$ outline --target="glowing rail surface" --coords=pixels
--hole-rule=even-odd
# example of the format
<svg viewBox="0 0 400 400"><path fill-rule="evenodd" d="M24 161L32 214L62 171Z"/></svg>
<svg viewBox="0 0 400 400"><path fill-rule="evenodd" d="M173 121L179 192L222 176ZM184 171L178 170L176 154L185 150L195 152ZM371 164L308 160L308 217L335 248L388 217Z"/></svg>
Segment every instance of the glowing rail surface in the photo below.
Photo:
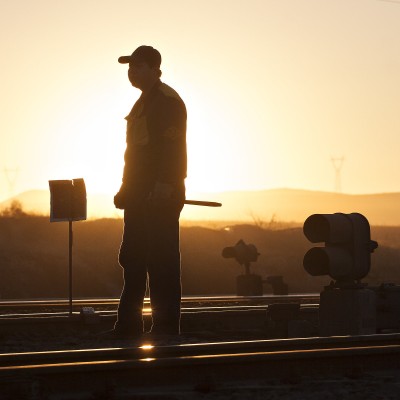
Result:
<svg viewBox="0 0 400 400"><path fill-rule="evenodd" d="M182 298L183 305L193 303L193 304L210 303L225 303L229 302L242 303L263 303L267 304L271 302L290 301L315 302L315 299L319 299L319 294L314 293L310 294L271 295L257 296L186 296ZM0 310L14 308L39 308L52 307L56 308L68 307L69 303L68 299L62 298L60 299L48 299L26 300L4 300L0 301ZM119 298L80 298L72 300L74 307L93 306L109 306L118 305L119 301ZM145 307L150 304L150 299L147 297L144 302Z"/></svg>

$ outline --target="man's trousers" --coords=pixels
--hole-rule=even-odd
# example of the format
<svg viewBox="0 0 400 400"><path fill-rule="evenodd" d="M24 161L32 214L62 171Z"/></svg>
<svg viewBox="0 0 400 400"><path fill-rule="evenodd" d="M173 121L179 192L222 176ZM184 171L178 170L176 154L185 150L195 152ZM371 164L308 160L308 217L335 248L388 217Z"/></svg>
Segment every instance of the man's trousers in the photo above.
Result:
<svg viewBox="0 0 400 400"><path fill-rule="evenodd" d="M152 313L152 332L164 334L179 334L180 330L181 276L179 239L179 219L183 204L174 203L158 204L147 202L137 207L126 208L124 214L124 229L122 242L119 255L119 262L124 271L124 285L118 310L118 319L115 326L116 329L135 335L143 332L143 321L142 312L147 280L149 285Z"/></svg>

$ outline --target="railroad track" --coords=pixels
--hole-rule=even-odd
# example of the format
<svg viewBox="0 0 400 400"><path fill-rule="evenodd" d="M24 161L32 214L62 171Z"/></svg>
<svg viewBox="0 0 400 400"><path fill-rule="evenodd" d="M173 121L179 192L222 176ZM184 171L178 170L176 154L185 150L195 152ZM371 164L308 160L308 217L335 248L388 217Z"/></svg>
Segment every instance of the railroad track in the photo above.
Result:
<svg viewBox="0 0 400 400"><path fill-rule="evenodd" d="M45 332L52 337L74 330L74 334L80 336L80 332L90 330L91 332L111 329L116 319L116 311L117 299L86 299L75 302L76 311L71 314L67 311L69 303L65 300L49 301L45 300L30 302L2 302L3 312L0 316L0 331L11 341L16 337L23 337L30 332L36 335L40 332ZM183 332L191 332L207 330L211 332L232 331L240 332L247 331L251 334L260 334L265 336L265 330L268 307L272 304L281 304L305 302L301 306L300 310L312 317L316 315L317 304L312 304L311 301L318 301L318 297L314 295L294 295L290 296L231 297L233 296L183 298L181 324ZM149 302L145 302L143 313L146 331L151 328L151 310ZM94 307L89 314L79 312L84 307ZM283 332L272 336L287 335ZM112 304L111 309L107 309ZM0 342L0 352L2 347Z"/></svg>
<svg viewBox="0 0 400 400"><path fill-rule="evenodd" d="M145 341L139 342L130 347L89 350L7 354L0 354L0 384L7 382L11 392L26 387L26 393L34 391L50 398L61 393L65 396L103 391L103 397L112 392L115 398L125 398L124 395L160 388L165 393L166 388L181 387L207 391L207 386L221 387L230 383L281 378L290 379L297 379L301 376L317 376L363 374L367 372L399 368L400 344L400 334L363 336L275 340L242 341L215 343L191 343L157 346Z"/></svg>
<svg viewBox="0 0 400 400"><path fill-rule="evenodd" d="M186 296L182 298L182 308L195 307L239 305L266 305L274 303L299 302L303 304L319 302L319 294L293 294L289 295L275 295L253 296ZM69 309L69 299L39 299L37 300L6 300L0 301L0 315L11 314L24 314L46 312L58 312ZM98 310L103 310L116 309L119 302L119 298L85 298L83 299L77 299L73 301L73 308L75 312L79 312L82 307L92 307ZM149 298L145 298L144 305L145 309L150 307L150 302Z"/></svg>
<svg viewBox="0 0 400 400"><path fill-rule="evenodd" d="M182 307L181 312L184 314L195 313L199 314L204 313L226 313L246 311L250 312L265 311L269 305L238 305L214 306ZM70 313L63 311L57 312L48 312L14 313L0 314L0 321L9 321L21 319L28 319L32 320L40 318L52 318L56 319L62 317L69 317ZM113 310L108 310L98 311L96 315L103 317L115 317L117 309ZM146 306L143 310L144 315L151 315L151 308ZM82 314L82 312L74 312L72 315L72 319L78 319ZM318 306L318 303L314 304L303 304L300 306L307 307Z"/></svg>
<svg viewBox="0 0 400 400"><path fill-rule="evenodd" d="M266 296L254 298L221 297L184 299L181 317L181 328L183 333L193 335L214 341L226 340L272 338L295 336L311 336L316 334L317 328L317 313L318 305L309 303L317 298L313 295L305 296ZM105 309L87 314L76 311L71 315L61 308L54 312L33 312L41 310L32 306L29 312L0 314L0 352L48 350L63 348L77 348L81 349L93 347L93 338L97 333L111 329L116 319L116 308L109 310ZM267 311L272 304L298 303L301 299L307 302L299 307L299 317L306 326L306 331L290 333L288 329L288 323L284 321L276 323L268 320ZM145 331L151 330L151 308L145 304L144 315ZM67 301L59 301L60 307L68 307ZM95 304L91 299L88 303L85 299L82 305ZM100 299L99 303L103 304L111 302ZM52 302L46 302L46 307ZM42 300L39 307L43 307ZM11 310L17 311L18 307Z"/></svg>
<svg viewBox="0 0 400 400"><path fill-rule="evenodd" d="M167 393L206 393L243 384L247 392L249 385L269 379L282 379L286 381L296 381L299 377L344 376L360 376L370 371L398 370L400 365L400 334L385 334L366 336L327 338L310 337L301 339L268 339L270 334L284 335L288 333L288 325L284 323L275 333L266 328L266 311L272 303L301 303L302 318L310 311L310 315L315 318L319 295L299 295L295 296L266 296L250 298L239 298L232 296L184 299L182 316L183 342L160 345L148 339L137 342L125 341L97 341L92 334L85 333L79 336L82 331L89 329L99 330L99 324L82 325L82 316L76 310L71 317L64 309L68 308L68 300L40 301L38 308L30 302L3 302L4 310L7 306L15 313L4 315L0 320L0 326L3 338L7 338L7 329L11 329L9 347L0 347L0 399L27 398L89 398L141 398L146 399L193 398L171 396ZM98 304L103 309L97 313L103 324L115 321L115 309L106 309L116 305L119 299L81 299L74 304L77 310ZM24 351L24 346L19 345L25 340L29 342L42 342L41 351ZM56 303L56 311L49 313L34 313L42 308L47 309ZM150 317L149 303L145 304L145 319ZM213 332L214 336L204 335L203 329ZM31 311L26 314L14 312L21 309ZM18 344L18 326L23 335ZM54 320L65 321L64 325L54 324ZM242 329L249 329L250 335L246 335ZM242 340L246 337L259 340ZM71 327L77 327L71 335ZM235 334L226 335L229 330Z"/></svg>

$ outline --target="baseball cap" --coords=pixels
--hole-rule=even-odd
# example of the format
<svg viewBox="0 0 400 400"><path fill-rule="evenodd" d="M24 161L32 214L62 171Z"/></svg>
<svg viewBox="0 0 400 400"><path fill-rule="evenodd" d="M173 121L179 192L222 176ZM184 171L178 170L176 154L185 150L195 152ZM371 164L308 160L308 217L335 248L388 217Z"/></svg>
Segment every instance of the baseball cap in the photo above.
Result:
<svg viewBox="0 0 400 400"><path fill-rule="evenodd" d="M133 62L145 62L151 67L160 67L161 63L161 55L159 51L150 46L142 45L135 50L130 56L122 56L118 58L118 62L122 64Z"/></svg>

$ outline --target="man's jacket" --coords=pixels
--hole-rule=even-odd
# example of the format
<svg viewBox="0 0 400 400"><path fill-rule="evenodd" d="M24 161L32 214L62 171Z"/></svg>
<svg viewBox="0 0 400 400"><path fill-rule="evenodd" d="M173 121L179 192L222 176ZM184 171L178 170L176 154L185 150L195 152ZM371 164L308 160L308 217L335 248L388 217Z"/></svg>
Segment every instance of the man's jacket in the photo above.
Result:
<svg viewBox="0 0 400 400"><path fill-rule="evenodd" d="M139 98L126 118L127 122L126 141L127 145L124 157L125 162L123 176L123 183L121 189L128 199L142 198L150 193L156 182L167 183L181 187L186 176L187 168L186 135L186 122L187 116L185 104L175 90L159 80L148 94Z"/></svg>

